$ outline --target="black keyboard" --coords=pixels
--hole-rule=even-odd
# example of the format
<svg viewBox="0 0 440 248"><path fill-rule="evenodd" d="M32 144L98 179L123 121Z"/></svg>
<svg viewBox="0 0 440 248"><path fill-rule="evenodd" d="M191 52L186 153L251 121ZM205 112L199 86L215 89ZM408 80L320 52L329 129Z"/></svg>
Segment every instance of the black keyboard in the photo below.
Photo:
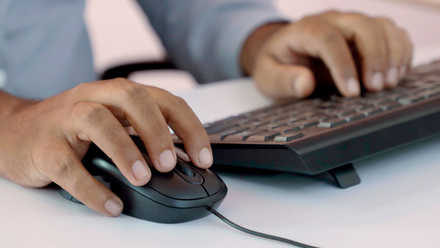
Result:
<svg viewBox="0 0 440 248"><path fill-rule="evenodd" d="M439 134L440 130L440 61L414 68L401 80L396 88L376 93L365 93L359 98L345 98L337 95L276 103L270 106L227 118L213 123L206 124L205 127L211 141L214 157L214 166L233 166L299 173L310 175L329 172L343 188L358 184L360 179L351 163L362 158ZM175 137L175 143L181 142Z"/></svg>

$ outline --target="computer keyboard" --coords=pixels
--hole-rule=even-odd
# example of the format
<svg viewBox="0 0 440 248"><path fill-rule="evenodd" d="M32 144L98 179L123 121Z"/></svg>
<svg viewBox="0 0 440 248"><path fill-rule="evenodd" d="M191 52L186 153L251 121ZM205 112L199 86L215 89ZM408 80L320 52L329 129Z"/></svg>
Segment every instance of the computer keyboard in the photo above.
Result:
<svg viewBox="0 0 440 248"><path fill-rule="evenodd" d="M233 166L299 173L311 175L328 172L333 176L340 187L346 188L359 183L360 179L351 163L357 160L394 148L436 135L440 133L440 60L433 63L414 68L401 80L396 88L376 93L364 93L361 97L350 98L334 95L311 99L293 100L276 104L204 125L211 141L214 157L214 166ZM180 143L176 137L175 143Z"/></svg>

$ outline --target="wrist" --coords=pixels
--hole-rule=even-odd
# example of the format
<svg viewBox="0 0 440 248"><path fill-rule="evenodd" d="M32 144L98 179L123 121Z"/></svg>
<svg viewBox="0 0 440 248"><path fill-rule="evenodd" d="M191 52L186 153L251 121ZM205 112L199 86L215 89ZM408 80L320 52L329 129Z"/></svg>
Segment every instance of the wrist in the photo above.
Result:
<svg viewBox="0 0 440 248"><path fill-rule="evenodd" d="M11 173L11 169L18 164L16 158L22 156L19 154L19 150L15 150L11 147L17 147L17 142L19 142L19 146L23 147L23 139L17 139L17 134L24 133L19 128L23 122L17 121L16 115L20 112L27 106L32 105L36 103L36 101L27 100L22 98L16 97L5 92L0 90L0 135L2 138L0 144L0 177L13 181L14 181L14 177L10 176L18 173ZM10 152L13 150L15 152Z"/></svg>
<svg viewBox="0 0 440 248"><path fill-rule="evenodd" d="M262 46L267 39L281 28L287 25L289 23L281 22L272 23L266 24L258 28L251 34L249 36L243 46L240 56L240 62L242 70L246 76L252 75L252 73L257 56Z"/></svg>
<svg viewBox="0 0 440 248"><path fill-rule="evenodd" d="M0 120L6 120L19 111L23 108L30 105L37 103L37 101L20 98L9 94L3 91L0 91Z"/></svg>

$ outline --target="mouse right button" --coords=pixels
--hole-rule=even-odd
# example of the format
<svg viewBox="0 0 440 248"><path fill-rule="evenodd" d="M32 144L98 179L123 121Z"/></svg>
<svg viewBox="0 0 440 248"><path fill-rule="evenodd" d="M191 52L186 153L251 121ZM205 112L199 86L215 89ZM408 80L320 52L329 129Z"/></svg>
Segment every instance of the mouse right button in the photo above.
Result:
<svg viewBox="0 0 440 248"><path fill-rule="evenodd" d="M211 171L207 169L205 170L200 170L197 170L205 179L203 184L202 184L210 196L215 194L222 190L223 189L225 185L221 178L217 175Z"/></svg>

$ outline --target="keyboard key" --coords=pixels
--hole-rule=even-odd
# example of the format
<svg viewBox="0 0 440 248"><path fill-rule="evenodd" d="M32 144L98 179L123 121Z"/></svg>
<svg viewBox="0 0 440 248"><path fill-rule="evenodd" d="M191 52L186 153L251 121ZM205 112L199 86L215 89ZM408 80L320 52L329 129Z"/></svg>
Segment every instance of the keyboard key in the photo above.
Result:
<svg viewBox="0 0 440 248"><path fill-rule="evenodd" d="M309 121L303 125L302 129L304 129L319 125L319 121L317 120L315 121Z"/></svg>
<svg viewBox="0 0 440 248"><path fill-rule="evenodd" d="M312 127L313 126L315 126L319 124L319 120L316 118L312 118L314 119L308 119L310 120L305 119L295 122L290 125L293 128L287 130L291 131L295 131Z"/></svg>
<svg viewBox="0 0 440 248"><path fill-rule="evenodd" d="M266 132L261 132L255 135L249 136L246 138L244 139L247 141L270 141L274 139L277 136L281 135L281 133L277 131L264 131Z"/></svg>
<svg viewBox="0 0 440 248"><path fill-rule="evenodd" d="M329 115L331 116L326 116L323 120L324 122L329 121L329 120L338 118L338 116L336 115Z"/></svg>
<svg viewBox="0 0 440 248"><path fill-rule="evenodd" d="M258 129L250 129L237 133L233 134L235 135L230 135L224 138L224 140L231 140L229 139L234 138L235 140L235 136L241 136L243 141L247 139L247 138L251 136L256 135L259 133L267 131L267 129L264 129L260 128Z"/></svg>
<svg viewBox="0 0 440 248"><path fill-rule="evenodd" d="M362 107L358 109L361 111L365 111L371 108L374 108L374 104L366 104Z"/></svg>
<svg viewBox="0 0 440 248"><path fill-rule="evenodd" d="M387 104L383 104L379 107L381 107L383 111L386 111L398 108L402 106L402 104L401 104L397 101L391 101L389 102L385 103Z"/></svg>
<svg viewBox="0 0 440 248"><path fill-rule="evenodd" d="M246 127L246 126L244 127L234 127L221 132L220 136L220 140L222 140L228 136L229 135L231 135L245 131L250 129L250 127Z"/></svg>
<svg viewBox="0 0 440 248"><path fill-rule="evenodd" d="M213 134L218 133L222 131L226 130L230 128L236 127L240 126L238 124L234 124L232 125L223 123L219 123L211 126L205 126L205 128L208 134Z"/></svg>
<svg viewBox="0 0 440 248"><path fill-rule="evenodd" d="M318 128L333 128L344 124L348 122L344 119L333 119L328 121L319 123Z"/></svg>
<svg viewBox="0 0 440 248"><path fill-rule="evenodd" d="M230 135L226 137L221 141L228 142L240 142L245 140L245 137L240 135ZM213 135L215 136L217 135ZM216 138L218 137L214 137Z"/></svg>
<svg viewBox="0 0 440 248"><path fill-rule="evenodd" d="M296 127L291 128L293 127L289 127L289 129L287 129L284 131L285 133L292 132L296 132L301 130L302 128L298 126L294 126Z"/></svg>
<svg viewBox="0 0 440 248"><path fill-rule="evenodd" d="M440 95L440 89L434 89L430 90L424 93L424 97L427 98L438 96Z"/></svg>
<svg viewBox="0 0 440 248"><path fill-rule="evenodd" d="M387 99L381 101L376 104L379 105L384 105L390 102L392 102L392 99L391 98L387 98Z"/></svg>
<svg viewBox="0 0 440 248"><path fill-rule="evenodd" d="M371 116L377 114L378 114L384 111L382 108L378 107L370 107L372 108L368 108L361 111L360 112L366 116Z"/></svg>
<svg viewBox="0 0 440 248"><path fill-rule="evenodd" d="M344 117L351 114L356 113L357 113L357 111L353 109L348 109L350 110L341 113L340 116L343 117Z"/></svg>
<svg viewBox="0 0 440 248"><path fill-rule="evenodd" d="M304 134L301 132L298 132L294 133L289 133L278 136L275 137L273 141L278 142L287 142L304 137Z"/></svg>
<svg viewBox="0 0 440 248"><path fill-rule="evenodd" d="M399 103L403 105L406 105L414 103L424 99L424 96L422 95L411 95L413 96L408 96L404 98L399 99Z"/></svg>
<svg viewBox="0 0 440 248"><path fill-rule="evenodd" d="M348 122L350 122L362 119L366 117L364 114L360 113L358 113L354 111L354 112L351 113L343 116L341 119L343 119L347 121Z"/></svg>
<svg viewBox="0 0 440 248"><path fill-rule="evenodd" d="M208 136L208 137L211 143L212 142L216 142L224 140L222 139L222 135L218 134L212 134Z"/></svg>

